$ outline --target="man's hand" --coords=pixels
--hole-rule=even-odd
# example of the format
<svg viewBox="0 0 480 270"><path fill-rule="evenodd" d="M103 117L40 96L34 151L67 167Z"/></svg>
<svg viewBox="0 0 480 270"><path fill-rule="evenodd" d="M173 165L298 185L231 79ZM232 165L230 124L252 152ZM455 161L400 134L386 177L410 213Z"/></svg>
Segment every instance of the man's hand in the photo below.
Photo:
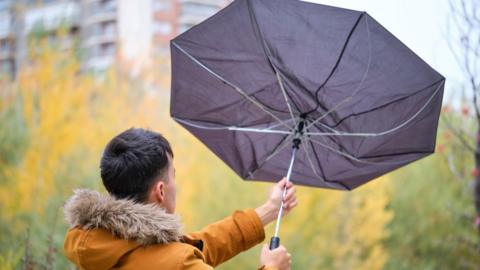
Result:
<svg viewBox="0 0 480 270"><path fill-rule="evenodd" d="M266 203L259 207L255 209L262 222L264 226L276 219L279 211L282 200L282 196L285 184L288 190L284 199L283 210L282 216L285 216L287 214L297 205L296 192L295 188L291 182L287 183L286 178L284 178L276 184L272 189L270 193L269 197Z"/></svg>
<svg viewBox="0 0 480 270"><path fill-rule="evenodd" d="M291 270L291 255L289 254L284 246L280 246L273 250L269 250L269 246L265 244L262 249L260 260L260 264L266 268L274 268L280 270Z"/></svg>

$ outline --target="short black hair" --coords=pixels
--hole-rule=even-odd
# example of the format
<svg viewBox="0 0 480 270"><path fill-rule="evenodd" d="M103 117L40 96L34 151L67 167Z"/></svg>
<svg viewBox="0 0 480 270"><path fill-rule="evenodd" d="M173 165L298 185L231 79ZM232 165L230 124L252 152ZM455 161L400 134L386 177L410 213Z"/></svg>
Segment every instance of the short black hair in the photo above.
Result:
<svg viewBox="0 0 480 270"><path fill-rule="evenodd" d="M173 158L173 152L169 143L161 134L152 131L139 128L131 128L116 136L107 144L100 162L101 177L104 185L108 192L118 198L132 199L138 202L146 202L149 190L154 183L156 178L167 171L169 163L167 153Z"/></svg>

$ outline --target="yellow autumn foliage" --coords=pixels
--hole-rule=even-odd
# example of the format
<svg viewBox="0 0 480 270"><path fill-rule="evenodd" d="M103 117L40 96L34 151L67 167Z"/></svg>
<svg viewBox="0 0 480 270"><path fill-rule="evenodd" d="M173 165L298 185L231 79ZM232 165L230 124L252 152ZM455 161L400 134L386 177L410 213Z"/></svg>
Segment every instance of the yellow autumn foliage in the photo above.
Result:
<svg viewBox="0 0 480 270"><path fill-rule="evenodd" d="M161 94L150 94L146 92L132 91L134 81L118 76L119 72L113 70L102 76L79 74L80 67L70 51L57 51L43 43L41 53L35 55L30 64L20 71L17 81L9 85L6 90L11 98L2 99L1 107L4 111L14 104L9 100L19 99L23 109L22 113L28 133L27 147L19 163L3 168L2 172L9 181L0 187L0 205L2 209L2 219L10 220L22 213L43 214L50 198L57 196L66 197L74 187L86 184L80 177L93 170L97 170L102 150L112 136L132 126L149 126L162 132L161 119L166 117L166 109L160 106ZM98 177L93 182L93 187L100 183ZM168 133L168 126L162 128ZM62 183L62 177L67 182ZM20 230L26 229L21 226ZM88 185L92 186L92 181Z"/></svg>
<svg viewBox="0 0 480 270"><path fill-rule="evenodd" d="M178 185L177 210L182 217L186 231L198 229L229 214L236 209L257 206L265 200L270 183L244 182L193 136L172 121L168 115L169 93L165 88L170 74L164 72L148 74L141 80L130 78L128 73L113 69L102 76L80 73L81 68L72 51L59 51L41 43L42 49L32 56L31 63L21 70L16 81L7 85L0 101L0 114L15 105L15 99L20 102L22 110L20 117L25 121L26 145L18 162L1 166L3 178L0 187L0 215L2 224L15 224L10 232L21 242L28 227L45 227L48 233L52 212L60 212L58 220L61 229L54 232L56 236L55 247L58 251L56 260L63 270L68 264L62 254L62 238L66 228L60 211L62 203L71 193L73 188L84 187L102 189L98 167L103 148L113 136L132 126L149 128L165 135L173 146ZM353 192L329 191L299 187L298 196L300 204L283 222L281 229L282 244L286 245L293 255L294 269L382 269L389 255L381 243L388 235L387 225L394 215L387 208L389 201L388 179L379 179ZM259 246L252 250L219 267L219 269L254 269L258 266ZM4 259L19 254L12 251L0 254L0 264L3 269L14 268ZM34 235L41 244L46 240L47 234ZM267 229L267 242L272 234L273 224ZM30 222L20 219L22 215L31 216ZM160 82L161 87L155 87L155 82ZM162 66L169 65L164 58Z"/></svg>

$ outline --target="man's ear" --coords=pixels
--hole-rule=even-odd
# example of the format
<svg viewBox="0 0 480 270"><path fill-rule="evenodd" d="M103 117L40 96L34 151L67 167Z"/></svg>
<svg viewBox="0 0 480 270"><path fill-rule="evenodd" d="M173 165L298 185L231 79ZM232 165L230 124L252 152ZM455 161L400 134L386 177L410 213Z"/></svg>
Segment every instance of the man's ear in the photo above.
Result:
<svg viewBox="0 0 480 270"><path fill-rule="evenodd" d="M152 191L153 191L154 198L156 202L160 204L163 203L165 196L165 183L162 181L157 181L154 186Z"/></svg>

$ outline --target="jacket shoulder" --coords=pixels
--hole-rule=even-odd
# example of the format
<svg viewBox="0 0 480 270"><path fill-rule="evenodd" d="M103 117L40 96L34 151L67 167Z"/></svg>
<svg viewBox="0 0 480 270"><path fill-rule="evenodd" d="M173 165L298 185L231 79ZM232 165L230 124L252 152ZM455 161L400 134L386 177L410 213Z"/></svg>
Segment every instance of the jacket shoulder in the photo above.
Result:
<svg viewBox="0 0 480 270"><path fill-rule="evenodd" d="M92 265L96 269L107 269L113 267L120 258L139 247L138 243L117 238L110 233L102 229L90 229L72 228L67 233L64 244L64 252L67 258L81 268L92 269Z"/></svg>

